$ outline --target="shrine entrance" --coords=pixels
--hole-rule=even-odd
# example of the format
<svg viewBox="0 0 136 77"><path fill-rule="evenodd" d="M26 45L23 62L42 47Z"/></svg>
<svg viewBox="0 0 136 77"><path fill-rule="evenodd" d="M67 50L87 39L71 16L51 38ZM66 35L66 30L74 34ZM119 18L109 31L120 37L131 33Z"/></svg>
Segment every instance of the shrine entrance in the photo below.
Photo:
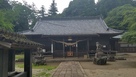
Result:
<svg viewBox="0 0 136 77"><path fill-rule="evenodd" d="M56 41L56 40L53 40L53 41L55 45L54 45L55 47L52 46L52 48L55 48L51 50L54 50L54 53L53 53L56 56L57 54L61 54L63 57L78 57L78 42L80 42L80 41L84 41L84 40L80 40L80 41ZM59 49L63 49L59 51L54 50L57 45L58 47L61 47L61 45L63 45L63 47ZM58 43L60 43L60 45ZM59 52L59 53L58 52Z"/></svg>
<svg viewBox="0 0 136 77"><path fill-rule="evenodd" d="M68 41L62 41L52 40L51 49L52 53L53 51L53 56L57 57L55 56L60 57L61 56L66 58L67 57L79 57L81 55L87 54L88 50L87 49L90 49L88 48L89 46L88 41L87 40L89 39L82 39L84 40L80 40ZM79 45L81 47L82 42L85 42L83 43L88 44L83 46L82 45L82 49L86 49L86 50L80 50L79 52L80 47L79 49ZM61 49L63 50L57 50L56 47ZM62 45L62 49L61 47ZM88 47L85 47L86 46Z"/></svg>
<svg viewBox="0 0 136 77"><path fill-rule="evenodd" d="M73 57L77 55L76 50L76 44L72 45L65 45L65 47L66 57Z"/></svg>

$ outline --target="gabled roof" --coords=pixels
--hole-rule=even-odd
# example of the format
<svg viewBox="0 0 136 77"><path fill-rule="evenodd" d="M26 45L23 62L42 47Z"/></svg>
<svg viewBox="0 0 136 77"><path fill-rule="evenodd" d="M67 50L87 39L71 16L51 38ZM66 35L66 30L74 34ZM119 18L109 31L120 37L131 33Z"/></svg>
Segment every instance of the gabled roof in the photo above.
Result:
<svg viewBox="0 0 136 77"><path fill-rule="evenodd" d="M22 32L24 33L22 34L29 35L90 35L105 34L118 34L122 32L122 31L117 30L109 28L105 23L104 20L103 20L99 17L88 17L83 18L56 18L58 19L50 18L51 19L47 18L43 20L39 20L31 31Z"/></svg>

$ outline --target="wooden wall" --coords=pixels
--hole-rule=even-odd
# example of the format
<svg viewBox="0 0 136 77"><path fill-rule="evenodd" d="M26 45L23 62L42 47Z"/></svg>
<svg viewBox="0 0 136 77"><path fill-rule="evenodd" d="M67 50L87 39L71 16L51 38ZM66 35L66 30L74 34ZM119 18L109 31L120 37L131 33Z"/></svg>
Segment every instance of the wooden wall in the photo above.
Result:
<svg viewBox="0 0 136 77"><path fill-rule="evenodd" d="M108 50L112 48L110 47L112 47L110 43L111 43L110 40L111 36L107 35L101 35L97 36L71 36L73 42L74 42L78 40L82 40L87 39L87 40L79 42L78 45L77 52L78 50L78 54L79 58L81 56L87 55L87 51L88 52L92 50L94 50L95 52L96 48L96 42L98 42L103 45L106 45L106 49ZM50 51L49 52L51 51L51 46L52 40L63 41L69 42L68 40L69 36L31 36L27 37L34 41L37 42L44 44L46 47L46 51ZM68 50L69 52L69 48L67 47L65 47L64 52L65 50L65 54L64 55L63 52L63 44L54 42L53 45L54 43L53 49L54 47L54 57L63 57L65 55L65 57ZM76 47L74 48L73 46L73 50L72 50L74 54L73 56L77 56ZM89 47L88 45L87 41L88 43L89 41Z"/></svg>

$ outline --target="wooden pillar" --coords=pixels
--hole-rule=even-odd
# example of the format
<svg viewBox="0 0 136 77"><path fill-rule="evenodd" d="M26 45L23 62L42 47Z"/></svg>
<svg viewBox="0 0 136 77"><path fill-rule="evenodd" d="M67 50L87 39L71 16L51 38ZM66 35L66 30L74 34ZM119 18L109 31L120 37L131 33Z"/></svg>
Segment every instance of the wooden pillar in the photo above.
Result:
<svg viewBox="0 0 136 77"><path fill-rule="evenodd" d="M55 46L56 42L52 42L53 44L53 52L54 52L56 47Z"/></svg>
<svg viewBox="0 0 136 77"><path fill-rule="evenodd" d="M87 39L87 57L89 57L88 52L89 54L89 39Z"/></svg>
<svg viewBox="0 0 136 77"><path fill-rule="evenodd" d="M8 72L16 71L15 70L15 51L13 50L9 50L8 55L8 63L9 61L8 66Z"/></svg>
<svg viewBox="0 0 136 77"><path fill-rule="evenodd" d="M4 50L0 49L0 77L8 77L8 50Z"/></svg>
<svg viewBox="0 0 136 77"><path fill-rule="evenodd" d="M24 51L24 72L26 72L27 73L27 77L32 77L32 51L28 49Z"/></svg>
<svg viewBox="0 0 136 77"><path fill-rule="evenodd" d="M63 42L63 58L67 58L65 56L65 45ZM64 42L64 38L63 41Z"/></svg>
<svg viewBox="0 0 136 77"><path fill-rule="evenodd" d="M53 40L51 43L51 52L53 56L54 59L54 49Z"/></svg>
<svg viewBox="0 0 136 77"><path fill-rule="evenodd" d="M76 56L79 57L78 48L78 43L76 43Z"/></svg>
<svg viewBox="0 0 136 77"><path fill-rule="evenodd" d="M53 41L51 44L51 53L53 53Z"/></svg>

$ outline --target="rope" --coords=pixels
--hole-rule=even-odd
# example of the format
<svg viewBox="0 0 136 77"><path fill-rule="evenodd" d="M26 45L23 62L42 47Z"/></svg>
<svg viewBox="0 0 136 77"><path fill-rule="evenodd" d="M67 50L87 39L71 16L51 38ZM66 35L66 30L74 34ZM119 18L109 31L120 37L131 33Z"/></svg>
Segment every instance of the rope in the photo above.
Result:
<svg viewBox="0 0 136 77"><path fill-rule="evenodd" d="M83 39L85 40L79 40L75 42L71 43L66 42L62 41L51 40L58 43L60 43L71 46L77 44L79 42L87 40L88 39Z"/></svg>

